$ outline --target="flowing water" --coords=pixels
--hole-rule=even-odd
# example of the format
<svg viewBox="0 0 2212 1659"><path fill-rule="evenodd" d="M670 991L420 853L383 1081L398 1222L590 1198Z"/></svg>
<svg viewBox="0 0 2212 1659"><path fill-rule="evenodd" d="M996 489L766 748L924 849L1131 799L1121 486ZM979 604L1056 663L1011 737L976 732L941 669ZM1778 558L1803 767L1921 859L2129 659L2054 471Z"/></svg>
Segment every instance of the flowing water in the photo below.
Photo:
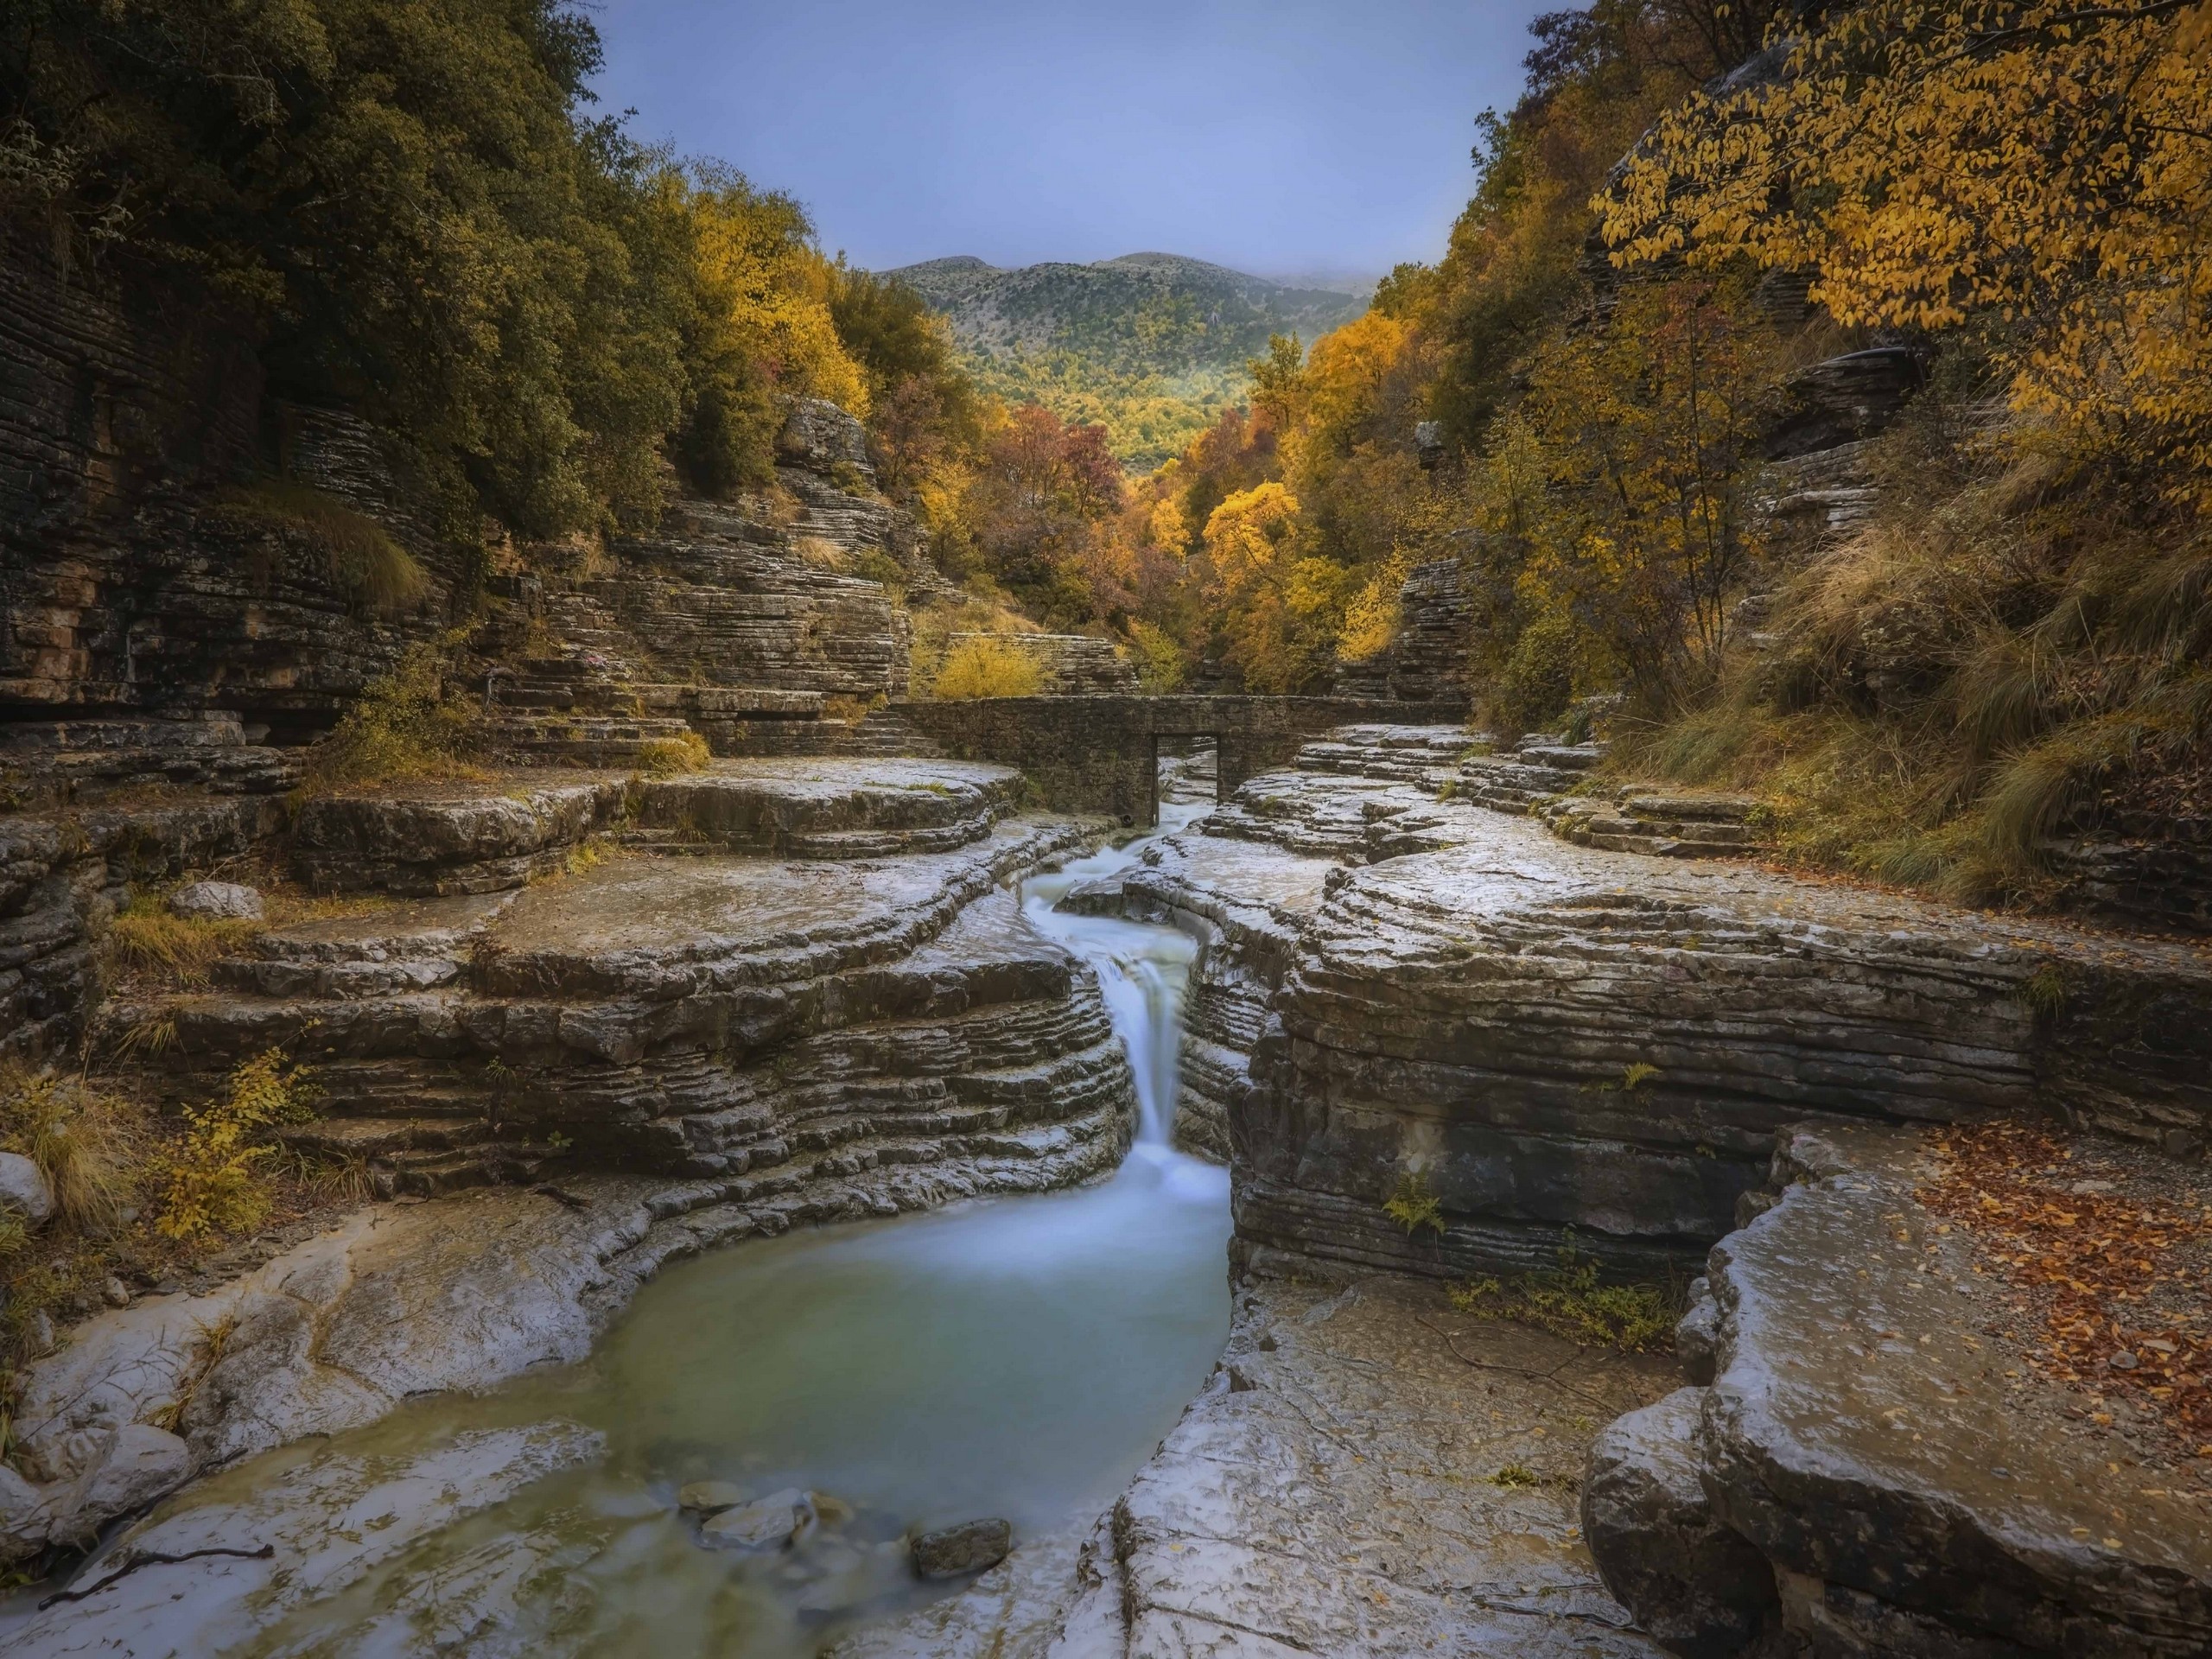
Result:
<svg viewBox="0 0 2212 1659"><path fill-rule="evenodd" d="M1020 1538L1087 1524L1119 1491L1204 1381L1226 1332L1227 1173L1170 1150L1178 1008L1193 947L1173 930L1055 912L1060 895L1132 861L1135 849L1117 849L1027 883L1023 906L1033 925L1093 964L1132 1062L1141 1114L1137 1147L1114 1179L1085 1190L975 1203L937 1213L829 1228L744 1245L673 1268L646 1288L588 1363L525 1378L483 1397L427 1400L363 1431L260 1458L195 1489L187 1503L263 1505L277 1489L307 1491L334 1459L374 1471L430 1466L477 1437L551 1422L579 1424L604 1436L605 1452L422 1536L341 1590L313 1598L238 1650L262 1654L720 1654L796 1659L845 1630L946 1592L913 1581L900 1539L908 1529L1003 1516ZM757 1558L706 1550L673 1503L681 1483L725 1478L757 1495L793 1486L830 1495L854 1512L793 1550ZM1163 831L1196 814L1164 806Z"/></svg>

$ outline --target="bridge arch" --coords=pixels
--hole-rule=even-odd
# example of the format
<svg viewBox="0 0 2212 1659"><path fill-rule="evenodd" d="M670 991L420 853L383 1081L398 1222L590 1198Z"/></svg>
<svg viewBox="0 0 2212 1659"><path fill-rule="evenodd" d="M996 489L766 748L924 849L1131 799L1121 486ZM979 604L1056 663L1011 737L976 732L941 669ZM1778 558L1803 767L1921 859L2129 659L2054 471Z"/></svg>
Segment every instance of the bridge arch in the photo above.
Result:
<svg viewBox="0 0 2212 1659"><path fill-rule="evenodd" d="M1368 722L1431 723L1456 721L1465 715L1465 702L1417 702L1339 697L1104 695L914 702L899 705L900 714L955 758L988 760L1020 767L1057 810L1106 814L1133 826L1150 827L1157 822L1158 743L1161 738L1211 738L1217 746L1219 794L1224 798L1255 772L1287 762L1307 738L1341 725Z"/></svg>

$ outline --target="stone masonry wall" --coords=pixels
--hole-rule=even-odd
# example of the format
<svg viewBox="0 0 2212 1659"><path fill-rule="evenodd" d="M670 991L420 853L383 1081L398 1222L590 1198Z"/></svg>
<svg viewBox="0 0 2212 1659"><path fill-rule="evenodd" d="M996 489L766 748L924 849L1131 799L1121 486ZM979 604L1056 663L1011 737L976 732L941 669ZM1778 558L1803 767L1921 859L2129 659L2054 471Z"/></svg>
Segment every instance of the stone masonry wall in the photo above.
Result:
<svg viewBox="0 0 2212 1659"><path fill-rule="evenodd" d="M1206 736L1217 741L1220 791L1224 798L1254 772L1290 759L1307 736L1344 724L1377 720L1455 720L1462 707L1320 697L1081 696L910 702L900 707L907 721L955 757L1016 766L1033 781L1055 810L1104 813L1130 825L1157 822L1158 743L1161 737Z"/></svg>

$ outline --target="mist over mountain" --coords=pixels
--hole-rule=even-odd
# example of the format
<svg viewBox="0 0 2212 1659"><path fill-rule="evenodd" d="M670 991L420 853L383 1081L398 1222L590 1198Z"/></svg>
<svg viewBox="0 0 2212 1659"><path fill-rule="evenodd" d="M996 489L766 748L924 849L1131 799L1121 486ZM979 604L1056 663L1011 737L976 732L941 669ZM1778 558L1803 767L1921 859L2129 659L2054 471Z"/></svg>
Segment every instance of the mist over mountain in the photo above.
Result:
<svg viewBox="0 0 2212 1659"><path fill-rule="evenodd" d="M983 390L1010 401L1040 403L1065 418L1104 424L1116 453L1134 467L1156 466L1244 393L1247 360L1265 351L1270 334L1294 333L1307 342L1364 312L1366 297L1328 288L1294 287L1193 258L1149 251L1093 264L1049 263L1004 270L968 255L940 258L883 273L912 286L949 322L959 349Z"/></svg>

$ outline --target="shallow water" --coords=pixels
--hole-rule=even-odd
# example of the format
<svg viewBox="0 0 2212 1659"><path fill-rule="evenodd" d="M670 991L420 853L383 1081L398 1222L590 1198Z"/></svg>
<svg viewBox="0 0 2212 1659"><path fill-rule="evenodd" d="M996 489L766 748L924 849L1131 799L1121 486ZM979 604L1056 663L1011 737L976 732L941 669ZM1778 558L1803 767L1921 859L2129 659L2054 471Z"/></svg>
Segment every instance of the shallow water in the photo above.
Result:
<svg viewBox="0 0 2212 1659"><path fill-rule="evenodd" d="M1163 1144L1173 1088L1175 1019L1192 948L1173 931L1050 911L1066 888L1130 861L1124 849L1030 882L1023 907L1034 925L1093 962L1132 1057L1145 1116L1138 1145L1115 1178L1094 1187L756 1241L673 1268L648 1287L588 1363L527 1377L481 1398L426 1400L366 1430L257 1459L196 1489L187 1503L261 1507L337 1459L385 1471L429 1459L488 1428L561 1421L599 1431L605 1454L418 1538L363 1575L337 1571L325 1590L233 1651L263 1654L724 1654L796 1659L849 1629L958 1587L916 1585L900 1540L907 1530L990 1515L1012 1521L1017 1539L1084 1524L1110 1503L1203 1382L1227 1330L1227 1174ZM756 1496L793 1486L830 1495L854 1510L794 1549L757 1558L706 1550L673 1503L682 1482L729 1479ZM1163 830L1194 812L1166 808Z"/></svg>

